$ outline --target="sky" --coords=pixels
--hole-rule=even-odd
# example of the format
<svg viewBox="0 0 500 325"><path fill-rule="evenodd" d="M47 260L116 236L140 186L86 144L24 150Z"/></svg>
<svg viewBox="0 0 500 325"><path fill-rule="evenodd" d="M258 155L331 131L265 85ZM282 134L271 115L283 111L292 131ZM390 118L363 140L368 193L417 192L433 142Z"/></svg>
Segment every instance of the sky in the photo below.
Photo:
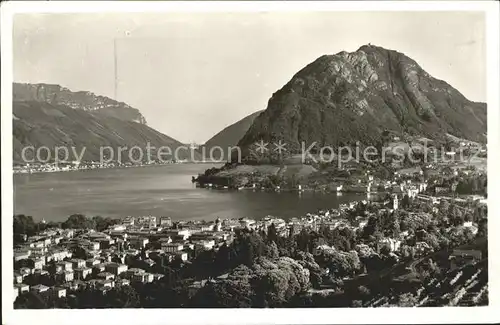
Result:
<svg viewBox="0 0 500 325"><path fill-rule="evenodd" d="M355 51L361 46L369 43L402 52L415 60L425 70L433 76L446 81L471 100L486 102L486 77L485 18L481 12L241 12L237 13L157 13L18 14L14 18L13 50L14 54L14 82L59 84L73 91L90 91L100 95L115 98L114 44L116 39L118 78L116 99L139 109L150 126L182 142L203 143L225 127L254 112L266 108L270 96L289 81L296 72L322 55Z"/></svg>

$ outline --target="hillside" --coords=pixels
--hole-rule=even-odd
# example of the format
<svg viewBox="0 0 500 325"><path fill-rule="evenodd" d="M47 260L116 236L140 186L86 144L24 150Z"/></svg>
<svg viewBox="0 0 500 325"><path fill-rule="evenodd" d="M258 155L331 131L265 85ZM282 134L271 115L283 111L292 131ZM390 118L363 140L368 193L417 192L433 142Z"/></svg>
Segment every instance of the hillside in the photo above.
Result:
<svg viewBox="0 0 500 325"><path fill-rule="evenodd" d="M272 95L264 112L258 116L238 144L243 148L244 156L248 154L250 146L261 139L267 142L281 140L287 144L288 152L301 152L303 142L308 147L315 142L321 147L327 145L335 147L346 145L353 145L357 141L365 145L379 145L382 140L381 135L384 130L391 130L398 134L418 135L433 139L441 139L448 133L458 137L485 143L487 129L486 104L469 101L458 91L444 81L434 78L421 68L414 60L399 52L366 44L353 53L341 52L334 55L323 55L295 74L288 83Z"/></svg>
<svg viewBox="0 0 500 325"><path fill-rule="evenodd" d="M13 83L13 101L29 101L46 102L55 105L64 105L76 109L93 112L94 114L117 118L126 121L131 121L143 124L147 124L145 119L138 109L132 107L122 102L119 102L108 97L95 95L94 93L83 91L74 92L66 88L53 84L37 84Z"/></svg>
<svg viewBox="0 0 500 325"><path fill-rule="evenodd" d="M210 158L210 150L215 147L219 147L223 149L225 154L222 158L219 150L213 150L212 158L217 159L227 159L226 155L229 149L230 148L237 145L239 140L243 137L258 115L262 113L262 110L257 112L253 113L234 123L228 126L208 140L200 149L200 153L203 147L205 151L205 157Z"/></svg>
<svg viewBox="0 0 500 325"><path fill-rule="evenodd" d="M37 148L44 146L48 147L53 154L55 146L64 146L70 150L74 146L79 153L83 147L86 147L82 161L99 161L101 147L110 146L116 152L118 147L126 147L130 148L134 146L146 148L148 141L152 147L168 146L173 154L176 148L183 144L141 123L129 121L90 110L74 109L69 106L40 101L13 101L13 162L21 162L21 149L29 145ZM185 150L179 150L179 159L189 159L190 153ZM125 162L129 160L128 155L129 151L123 151L121 160ZM31 159L31 149L27 153L27 157ZM163 156L164 159L172 159L172 156ZM195 152L195 158L199 160L199 155ZM152 154L151 160L155 158L156 154ZM135 153L134 159L140 154ZM146 155L146 149L143 149L144 155ZM115 159L119 154L115 153Z"/></svg>

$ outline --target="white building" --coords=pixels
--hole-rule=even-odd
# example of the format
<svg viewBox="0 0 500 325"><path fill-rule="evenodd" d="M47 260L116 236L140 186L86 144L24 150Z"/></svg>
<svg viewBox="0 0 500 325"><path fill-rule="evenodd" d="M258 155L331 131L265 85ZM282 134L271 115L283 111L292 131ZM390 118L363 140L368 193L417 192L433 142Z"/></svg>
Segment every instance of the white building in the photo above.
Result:
<svg viewBox="0 0 500 325"><path fill-rule="evenodd" d="M52 291L56 297L57 298L67 297L66 296L66 292L67 292L66 288L57 287L53 287L55 288L52 288Z"/></svg>
<svg viewBox="0 0 500 325"><path fill-rule="evenodd" d="M391 252L394 252L399 250L401 246L401 242L400 240L396 240L392 238L382 238L379 243L383 245L388 245L386 246L390 247Z"/></svg>
<svg viewBox="0 0 500 325"><path fill-rule="evenodd" d="M163 249L167 252L175 253L176 252L183 250L184 246L183 244L177 243L167 243L163 245L162 244L162 249Z"/></svg>
<svg viewBox="0 0 500 325"><path fill-rule="evenodd" d="M398 210L399 206L398 196L396 195L394 195L393 198L393 208L394 210Z"/></svg>

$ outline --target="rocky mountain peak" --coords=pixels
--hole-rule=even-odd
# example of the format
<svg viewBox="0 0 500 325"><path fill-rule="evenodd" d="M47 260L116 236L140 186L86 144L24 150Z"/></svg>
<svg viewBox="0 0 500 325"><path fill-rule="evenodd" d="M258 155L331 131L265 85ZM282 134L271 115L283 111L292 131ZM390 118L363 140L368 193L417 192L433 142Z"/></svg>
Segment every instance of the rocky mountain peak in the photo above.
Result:
<svg viewBox="0 0 500 325"><path fill-rule="evenodd" d="M277 140L284 140L296 151L303 142L324 145L337 146L358 141L365 144L373 144L379 142L381 132L386 129L422 135L433 138L447 133L471 140L483 141L486 130L486 105L469 101L461 93L445 82L431 76L417 64L414 60L402 53L369 44L361 46L357 51L351 53L343 51L336 54L321 56L295 74L285 86L273 94L266 109L254 122L240 142L240 146L245 147L261 139L270 141Z"/></svg>

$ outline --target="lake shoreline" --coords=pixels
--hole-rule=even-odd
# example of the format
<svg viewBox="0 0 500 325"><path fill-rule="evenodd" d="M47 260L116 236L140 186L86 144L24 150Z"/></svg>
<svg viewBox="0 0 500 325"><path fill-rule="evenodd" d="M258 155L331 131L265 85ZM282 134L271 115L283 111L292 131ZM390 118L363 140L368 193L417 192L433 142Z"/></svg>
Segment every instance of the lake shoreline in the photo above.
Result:
<svg viewBox="0 0 500 325"><path fill-rule="evenodd" d="M284 219L292 218L317 209L334 208L349 201L366 199L368 195L361 193L342 193L342 195L319 191L304 191L300 193L291 191L215 190L197 188L191 182L191 176L212 166L205 164L171 164L145 168L119 168L101 169L86 173L52 173L18 174L14 175L14 213L34 216L38 219L44 219L48 222L66 220L70 214L81 213L90 216L100 215L104 217L119 218L145 215L168 216L176 220L207 220L235 216L259 218L269 215L275 215Z"/></svg>

